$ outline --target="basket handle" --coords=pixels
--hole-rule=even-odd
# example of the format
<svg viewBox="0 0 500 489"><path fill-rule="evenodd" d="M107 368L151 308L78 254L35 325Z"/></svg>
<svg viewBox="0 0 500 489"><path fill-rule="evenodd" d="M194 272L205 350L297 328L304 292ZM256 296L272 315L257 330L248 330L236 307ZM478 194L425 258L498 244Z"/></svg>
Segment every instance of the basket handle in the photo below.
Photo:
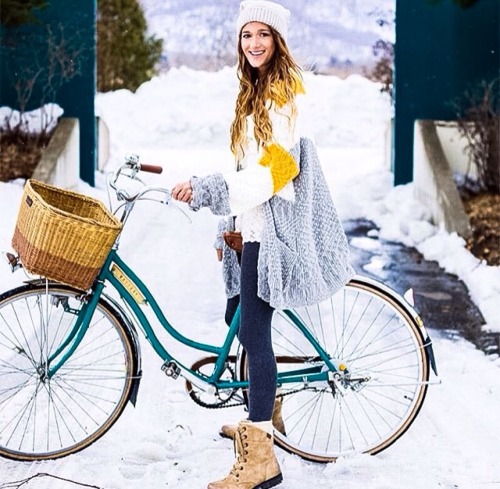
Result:
<svg viewBox="0 0 500 489"><path fill-rule="evenodd" d="M163 169L161 166L145 164L140 164L139 166L139 170L142 171L151 173L160 174L162 173Z"/></svg>

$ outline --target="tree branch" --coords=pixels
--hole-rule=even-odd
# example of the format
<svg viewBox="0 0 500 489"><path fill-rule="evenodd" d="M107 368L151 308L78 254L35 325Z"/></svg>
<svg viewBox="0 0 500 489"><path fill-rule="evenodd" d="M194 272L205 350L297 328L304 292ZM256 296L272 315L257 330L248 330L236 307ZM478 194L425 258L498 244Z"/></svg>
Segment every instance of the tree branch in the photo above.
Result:
<svg viewBox="0 0 500 489"><path fill-rule="evenodd" d="M0 484L0 489L18 489L27 484L31 481L37 478L47 477L67 482L76 485L83 487L94 489L104 489L94 485L90 485L64 478L50 474L44 473L39 473L22 480L18 481L8 482Z"/></svg>

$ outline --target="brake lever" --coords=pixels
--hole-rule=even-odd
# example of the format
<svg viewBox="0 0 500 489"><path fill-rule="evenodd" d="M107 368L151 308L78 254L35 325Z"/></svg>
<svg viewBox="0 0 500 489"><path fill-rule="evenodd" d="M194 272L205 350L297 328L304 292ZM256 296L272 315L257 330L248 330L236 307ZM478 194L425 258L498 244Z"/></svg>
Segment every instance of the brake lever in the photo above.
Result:
<svg viewBox="0 0 500 489"><path fill-rule="evenodd" d="M192 220L189 216L181 207L174 203L174 200L171 195L170 191L166 190L162 193L164 193L166 197L167 197L165 201L161 202L163 203L170 206L178 211L184 215L189 222L191 224L192 224Z"/></svg>

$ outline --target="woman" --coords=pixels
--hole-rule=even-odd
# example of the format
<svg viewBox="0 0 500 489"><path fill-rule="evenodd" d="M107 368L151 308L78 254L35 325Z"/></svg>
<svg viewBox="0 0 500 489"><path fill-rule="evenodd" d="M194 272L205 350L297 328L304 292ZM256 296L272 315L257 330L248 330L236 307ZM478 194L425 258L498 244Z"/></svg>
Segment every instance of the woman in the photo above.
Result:
<svg viewBox="0 0 500 489"><path fill-rule="evenodd" d="M321 170L314 145L306 136L302 127L300 106L305 96L300 69L291 56L286 43L290 12L277 3L261 0L248 0L241 3L237 24L238 42L238 74L240 86L231 133L231 149L235 156L236 171L212 174L202 178L196 177L173 187L172 196L176 199L188 203L193 210L208 206L215 215L231 216L227 222L241 232L243 240L241 259L218 238L218 256L222 260L227 294L230 300L239 296L241 311L238 338L249 356L249 416L236 427L224 426L222 432L235 438L238 458L226 479L209 484L208 489L245 489L272 488L283 480L273 448L273 409L275 405L277 371L271 337L271 320L275 308L295 307L316 303L334 294L351 278L353 271L349 264L347 241L334 207ZM276 426L276 409L274 415L276 429L285 430L281 418Z"/></svg>

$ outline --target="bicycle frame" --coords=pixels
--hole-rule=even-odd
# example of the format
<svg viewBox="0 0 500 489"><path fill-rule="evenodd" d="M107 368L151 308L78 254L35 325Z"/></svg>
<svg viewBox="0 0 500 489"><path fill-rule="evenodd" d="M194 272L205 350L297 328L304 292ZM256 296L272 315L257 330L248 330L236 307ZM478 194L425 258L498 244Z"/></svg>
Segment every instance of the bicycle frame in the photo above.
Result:
<svg viewBox="0 0 500 489"><path fill-rule="evenodd" d="M174 362L177 371L175 377L180 375L201 389L206 391L214 388L218 390L248 388L248 381L232 380L220 380L229 358L229 353L236 337L240 320L240 311L238 307L222 346L215 346L191 340L180 333L170 324L148 288L118 255L114 248L108 256L104 265L96 280L93 292L80 311L73 327L64 341L48 359L47 375L50 379L77 349L88 328L98 302L102 295L106 282L113 286L132 312L145 337L158 355L164 361L164 365ZM177 341L191 348L213 354L217 356L212 374L207 376L191 369L181 363L166 350L155 333L154 329L141 308L148 304L166 332ZM303 383L333 381L333 375L337 370L330 358L311 333L293 312L288 310L284 312L314 347L322 361L321 365L299 369L278 374L278 385L286 383ZM323 368L326 363L328 371Z"/></svg>

